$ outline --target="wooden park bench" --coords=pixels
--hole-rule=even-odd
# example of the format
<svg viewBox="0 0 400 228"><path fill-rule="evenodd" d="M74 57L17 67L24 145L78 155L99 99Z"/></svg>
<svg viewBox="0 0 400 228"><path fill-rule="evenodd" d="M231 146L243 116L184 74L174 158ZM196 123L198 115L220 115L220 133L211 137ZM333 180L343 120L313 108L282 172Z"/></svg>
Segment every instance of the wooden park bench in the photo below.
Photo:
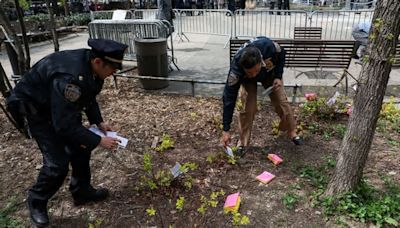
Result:
<svg viewBox="0 0 400 228"><path fill-rule="evenodd" d="M294 30L294 39L314 39L321 40L322 36L322 27L295 27Z"/></svg>
<svg viewBox="0 0 400 228"><path fill-rule="evenodd" d="M333 86L337 86L344 78L346 85L346 95L348 91L348 75L355 79L348 71L355 45L355 41L335 40L306 40L287 39L283 40L273 40L276 42L286 51L286 57L285 68L316 68L323 69L328 68L339 69L343 71L339 81ZM247 39L230 39L230 60L232 60L237 51L244 43L250 41ZM292 87L295 85L285 84L286 87ZM295 76L296 78L302 74L304 74L304 71Z"/></svg>
<svg viewBox="0 0 400 228"><path fill-rule="evenodd" d="M395 68L400 68L400 43L399 41L396 47L395 63L391 66Z"/></svg>

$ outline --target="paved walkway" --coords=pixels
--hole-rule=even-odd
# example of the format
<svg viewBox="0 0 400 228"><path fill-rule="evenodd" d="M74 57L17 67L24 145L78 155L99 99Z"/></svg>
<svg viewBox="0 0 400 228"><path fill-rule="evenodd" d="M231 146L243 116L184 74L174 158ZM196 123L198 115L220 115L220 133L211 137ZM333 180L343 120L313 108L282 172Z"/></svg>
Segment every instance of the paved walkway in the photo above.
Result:
<svg viewBox="0 0 400 228"><path fill-rule="evenodd" d="M229 37L221 36L186 34L190 41L178 42L177 38L174 42L175 56L177 59L177 64L182 71L172 71L169 77L183 77L201 80L225 81L229 67L229 47L225 48L223 47ZM314 71L317 69L309 69L308 73L297 78L294 77L300 72L298 70L285 68L284 81L290 84L300 84L304 87L302 93L309 92L316 92L328 96L334 93L336 90L343 91L343 88L333 88L332 86L337 80L337 76L331 73L327 73L321 78L321 74ZM69 35L60 39L60 49L64 50L80 48L87 48L88 33L86 31ZM43 57L53 52L54 48L50 41L43 42L31 45L31 53L32 65ZM196 84L195 89L196 95L205 96L221 96L224 85ZM391 73L389 83L388 96L393 96L400 97L400 69L393 69ZM191 85L188 83L170 83L170 86L162 91L174 93L191 93ZM0 56L0 60L7 74L11 75L11 67L4 49L2 49ZM349 69L350 73L357 77L362 67L353 61Z"/></svg>

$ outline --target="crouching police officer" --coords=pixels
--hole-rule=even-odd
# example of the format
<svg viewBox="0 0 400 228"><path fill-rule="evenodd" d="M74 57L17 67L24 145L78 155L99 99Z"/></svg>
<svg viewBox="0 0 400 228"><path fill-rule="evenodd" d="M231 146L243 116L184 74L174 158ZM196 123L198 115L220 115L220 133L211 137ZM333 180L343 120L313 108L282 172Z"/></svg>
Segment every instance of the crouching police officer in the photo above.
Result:
<svg viewBox="0 0 400 228"><path fill-rule="evenodd" d="M257 82L261 82L265 90L269 87L273 86L273 90L269 97L274 108L281 120L279 126L279 130L288 132L286 133L292 140L295 145L300 145L302 142L301 138L296 134L296 122L294 118L292 109L289 103L283 86L282 77L285 60L285 52L280 46L266 37L257 37L242 46L235 55L231 63L230 69L223 95L223 131L221 139L221 143L226 147L232 138L229 132L238 93L243 107L239 112L239 121L240 139L238 143L238 155L241 156L245 153L245 147L249 145L253 121L257 110Z"/></svg>
<svg viewBox="0 0 400 228"><path fill-rule="evenodd" d="M49 222L47 210L47 202L59 189L67 175L70 163L72 168L71 179L69 188L72 194L75 206L90 202L104 200L109 194L108 190L103 188L96 189L90 184L91 176L89 162L92 150L98 146L108 149L115 148L118 143L117 139L109 137L101 137L93 133L82 125L81 111L84 111L90 123L95 124L103 131L111 130L110 126L103 122L96 96L101 91L104 80L118 69L121 69L123 56L127 46L110 40L98 39L89 39L88 44L92 49L79 49L53 53L37 62L16 86L11 95L7 100L8 108L13 115L20 114L16 119L22 120L25 115L32 136L37 142L43 157L43 165L39 173L36 183L29 189L27 201L31 219L34 224L40 226L47 226Z"/></svg>

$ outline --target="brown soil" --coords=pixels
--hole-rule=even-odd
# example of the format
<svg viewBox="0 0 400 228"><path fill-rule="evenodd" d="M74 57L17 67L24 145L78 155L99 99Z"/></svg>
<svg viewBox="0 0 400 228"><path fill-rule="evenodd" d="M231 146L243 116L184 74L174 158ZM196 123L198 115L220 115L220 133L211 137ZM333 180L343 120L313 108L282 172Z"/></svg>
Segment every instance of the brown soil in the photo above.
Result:
<svg viewBox="0 0 400 228"><path fill-rule="evenodd" d="M222 207L225 197L218 197L218 207L208 207L204 216L197 211L201 204L200 195L209 197L211 193L222 189L228 194L240 191L242 200L240 214L250 217L250 227L330 227L335 225L332 219L325 219L321 208L312 208L310 201L310 195L313 189L301 178L299 168L305 165L322 164L324 157L335 157L340 146L340 140L334 137L329 141L323 140L322 136L305 134L305 145L296 148L287 138L272 135L272 122L278 118L269 104L263 104L256 118L252 138L254 147L235 165L229 164L219 145L221 110L222 104L220 98L202 98L173 95L164 95L157 92L143 91L136 80L119 79L120 89L115 91L110 79L98 99L105 120L112 124L119 133L130 140L127 149L115 151L100 149L93 150L91 164L93 185L110 188L112 194L106 201L96 204L74 207L68 189L68 180L48 204L52 227L87 227L90 222L101 221L100 227L139 227L148 226L167 227L172 224L176 227L232 227L231 216L223 213ZM14 196L18 198L17 210L12 216L24 221L26 225L30 224L28 213L24 203L27 189L33 184L41 164L41 155L35 141L25 139L10 125L2 112L0 118L0 173L1 177L0 196L0 209ZM182 178L173 181L171 187L151 191L140 184L143 174L143 155L146 151L152 155L154 170L169 169L176 163L194 162L199 165L197 169L189 172L193 179L193 188L186 189ZM365 171L368 180L378 186L382 184L380 175L390 175L395 181L400 182L400 163L399 148L390 146L382 136L377 134L373 144ZM150 149L155 136L161 137L167 133L175 142L175 148L161 153ZM293 192L302 197L293 209L287 209L282 202L282 197L289 192ZM254 177L264 171L269 171L277 176L269 185L260 184ZM285 161L276 167L266 158L269 152L278 153ZM185 197L184 210L178 211L175 206L176 200L180 195ZM149 216L145 210L151 207L157 210L156 216ZM213 155L217 160L211 163L205 160ZM232 131L237 132L237 122L235 118ZM365 226L353 221L350 226ZM237 133L233 136L235 143L238 137Z"/></svg>

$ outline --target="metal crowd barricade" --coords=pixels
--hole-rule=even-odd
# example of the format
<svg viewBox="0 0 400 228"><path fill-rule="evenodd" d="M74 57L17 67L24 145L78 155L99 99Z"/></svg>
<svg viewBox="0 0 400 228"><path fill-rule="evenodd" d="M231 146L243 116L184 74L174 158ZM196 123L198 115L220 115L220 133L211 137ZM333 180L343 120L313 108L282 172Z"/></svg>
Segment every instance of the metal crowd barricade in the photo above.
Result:
<svg viewBox="0 0 400 228"><path fill-rule="evenodd" d="M177 36L179 36L182 42L182 36L189 40L185 35L186 33L199 34L219 35L228 37L225 47L229 40L232 36L232 29L233 21L232 17L227 16L233 14L228 10L198 9L175 9L174 11L176 19Z"/></svg>
<svg viewBox="0 0 400 228"><path fill-rule="evenodd" d="M133 18L135 19L139 19L152 20L157 19L158 11L158 9L133 9Z"/></svg>
<svg viewBox="0 0 400 228"><path fill-rule="evenodd" d="M246 37L265 36L273 38L294 38L294 27L307 27L307 15L306 11L284 10L273 10L255 9L249 10L239 10L235 11L234 24L234 37Z"/></svg>
<svg viewBox="0 0 400 228"><path fill-rule="evenodd" d="M307 26L312 27L322 27L322 39L333 40L352 40L353 38L351 33L354 26L361 22L371 21L373 16L374 10L363 10L353 11L349 10L347 11L327 10L322 11L316 11L312 12L309 16L309 20Z"/></svg>
<svg viewBox="0 0 400 228"><path fill-rule="evenodd" d="M128 49L126 53L124 58L128 60L134 60L136 57L135 46L134 42L136 38L166 38L170 37L171 33L171 26L168 21L162 20L154 20L129 19L125 20L95 20L89 23L88 27L89 29L89 34L91 38L101 38L114 40L128 45ZM170 44L171 54L171 61L175 66L179 70L175 62L174 52L173 47L173 40L174 39L170 38L171 42Z"/></svg>

